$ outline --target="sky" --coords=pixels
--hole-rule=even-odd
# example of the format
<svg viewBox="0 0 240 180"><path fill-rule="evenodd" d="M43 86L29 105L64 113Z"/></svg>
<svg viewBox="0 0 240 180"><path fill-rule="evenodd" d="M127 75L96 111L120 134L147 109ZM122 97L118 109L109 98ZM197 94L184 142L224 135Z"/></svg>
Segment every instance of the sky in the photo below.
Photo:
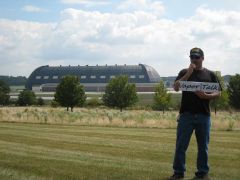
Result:
<svg viewBox="0 0 240 180"><path fill-rule="evenodd" d="M37 67L45 65L56 66L63 65L69 65L73 66L80 65L121 65L125 64L130 65L146 64L155 68L160 76L176 76L180 70L189 66L189 50L194 47L199 47L204 51L205 57L203 66L214 71L221 71L222 75L233 75L240 72L240 0L234 0L120 0L20 0L0 0L0 75L17 76L24 76L28 77Z"/></svg>

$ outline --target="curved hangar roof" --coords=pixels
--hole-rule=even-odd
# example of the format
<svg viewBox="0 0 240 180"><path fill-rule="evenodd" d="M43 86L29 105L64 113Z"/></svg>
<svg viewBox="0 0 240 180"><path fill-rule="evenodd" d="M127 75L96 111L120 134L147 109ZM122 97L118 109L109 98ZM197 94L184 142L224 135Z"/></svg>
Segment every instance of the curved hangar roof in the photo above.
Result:
<svg viewBox="0 0 240 180"><path fill-rule="evenodd" d="M107 66L109 65L103 66L87 66L89 65L83 66L42 66L38 68L32 72L28 79L27 86L28 89L32 89L32 86L39 86L43 84L52 83L59 83L62 78L67 75L75 75L79 77L81 83L108 83L110 79L118 75L129 75L129 83L156 83L160 81L160 77L156 70L150 66L141 64L137 65L123 65Z"/></svg>

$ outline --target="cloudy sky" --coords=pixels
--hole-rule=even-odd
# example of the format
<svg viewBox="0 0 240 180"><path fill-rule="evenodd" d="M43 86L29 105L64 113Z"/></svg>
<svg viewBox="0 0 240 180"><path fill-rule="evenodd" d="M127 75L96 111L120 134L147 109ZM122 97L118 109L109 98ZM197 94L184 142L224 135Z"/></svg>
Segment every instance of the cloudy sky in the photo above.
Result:
<svg viewBox="0 0 240 180"><path fill-rule="evenodd" d="M201 47L205 53L205 57L204 66L209 69L221 71L223 75L240 73L240 0L234 0L120 0L5 0L0 0L0 75L10 75L15 76L22 75L28 77L33 70L38 67L44 65L52 65L56 66L63 65L104 65L127 64L132 65L141 63L153 66L161 76L167 76L176 75L180 69L187 67L189 63L189 50L193 47Z"/></svg>

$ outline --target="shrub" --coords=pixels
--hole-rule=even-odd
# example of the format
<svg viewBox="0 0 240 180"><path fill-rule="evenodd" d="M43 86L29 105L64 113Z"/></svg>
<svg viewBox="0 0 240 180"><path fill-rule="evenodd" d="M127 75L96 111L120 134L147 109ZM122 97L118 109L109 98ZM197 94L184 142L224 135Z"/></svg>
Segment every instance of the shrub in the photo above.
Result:
<svg viewBox="0 0 240 180"><path fill-rule="evenodd" d="M90 98L90 99L86 101L86 105L92 107L96 107L102 105L102 104L101 100L96 97L94 97Z"/></svg>
<svg viewBox="0 0 240 180"><path fill-rule="evenodd" d="M35 93L29 90L24 90L21 92L20 93L18 97L17 104L21 106L32 105L36 104L36 97Z"/></svg>
<svg viewBox="0 0 240 180"><path fill-rule="evenodd" d="M44 101L40 96L37 100L37 105L42 106L44 105Z"/></svg>
<svg viewBox="0 0 240 180"><path fill-rule="evenodd" d="M55 108L59 106L59 103L57 101L53 100L51 102L51 107L54 107Z"/></svg>

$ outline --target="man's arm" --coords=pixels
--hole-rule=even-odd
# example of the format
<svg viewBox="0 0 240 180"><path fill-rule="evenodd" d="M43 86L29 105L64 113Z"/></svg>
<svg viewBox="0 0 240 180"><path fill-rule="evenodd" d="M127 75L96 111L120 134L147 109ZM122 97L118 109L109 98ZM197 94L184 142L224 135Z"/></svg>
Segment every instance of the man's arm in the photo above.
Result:
<svg viewBox="0 0 240 180"><path fill-rule="evenodd" d="M193 71L196 67L196 65L192 63L189 65L189 69L188 67L187 71L180 79L176 80L173 86L173 87L175 91L179 91L180 86L180 82L178 81L187 81L191 75Z"/></svg>
<svg viewBox="0 0 240 180"><path fill-rule="evenodd" d="M200 91L194 93L200 98L203 99L209 99L207 100L215 99L221 96L221 91L222 89L221 84L218 79L215 73L211 72L211 74L210 74L212 79L212 83L213 82L219 83L220 89L219 87L219 92L207 93Z"/></svg>
<svg viewBox="0 0 240 180"><path fill-rule="evenodd" d="M214 92L209 94L202 91L198 91L194 93L200 98L203 99L208 99L209 100L217 98L221 96L221 92L220 91L218 92Z"/></svg>

